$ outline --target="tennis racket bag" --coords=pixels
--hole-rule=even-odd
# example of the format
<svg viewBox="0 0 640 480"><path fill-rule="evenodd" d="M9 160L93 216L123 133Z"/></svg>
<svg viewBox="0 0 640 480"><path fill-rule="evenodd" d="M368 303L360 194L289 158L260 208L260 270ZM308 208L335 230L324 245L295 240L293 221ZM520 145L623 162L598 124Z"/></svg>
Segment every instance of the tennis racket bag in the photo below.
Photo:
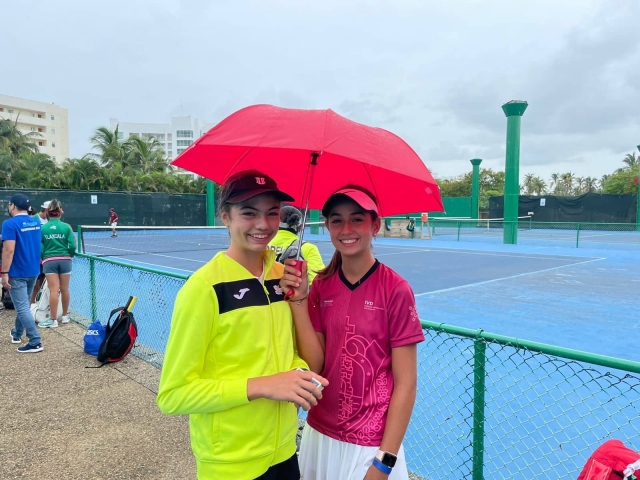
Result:
<svg viewBox="0 0 640 480"><path fill-rule="evenodd" d="M50 292L46 278L43 282L41 287L36 296L35 303L31 305L31 312L37 324L38 323L43 322L51 317L50 306ZM59 293L57 311L57 315L53 318L59 319L62 315L62 301Z"/></svg>
<svg viewBox="0 0 640 480"><path fill-rule="evenodd" d="M137 325L132 312L127 309L129 304L125 307L119 307L111 311L106 327L106 336L98 351L97 360L103 364L117 362L122 360L127 356L134 346L138 333ZM112 317L117 314L117 316L113 324L111 324Z"/></svg>

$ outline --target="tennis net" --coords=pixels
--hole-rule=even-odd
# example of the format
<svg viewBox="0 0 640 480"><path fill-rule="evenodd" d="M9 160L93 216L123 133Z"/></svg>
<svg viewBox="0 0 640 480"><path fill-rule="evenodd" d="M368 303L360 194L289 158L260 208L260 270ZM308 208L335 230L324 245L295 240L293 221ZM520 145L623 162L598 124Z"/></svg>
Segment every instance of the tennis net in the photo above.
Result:
<svg viewBox="0 0 640 480"><path fill-rule="evenodd" d="M229 244L229 233L226 226L178 227L117 226L117 236L112 236L112 228L108 226L78 226L80 250L84 253L96 256L126 256L135 255L201 251L213 251L227 249ZM305 239L310 232L324 233L324 224L315 223L306 225Z"/></svg>
<svg viewBox="0 0 640 480"><path fill-rule="evenodd" d="M435 218L428 221L432 236L439 236L452 235L456 236L463 235L481 235L502 234L505 226L516 223L519 230L525 229L527 230L531 229L531 216L518 217L517 221L507 220L503 218L485 219L453 218Z"/></svg>

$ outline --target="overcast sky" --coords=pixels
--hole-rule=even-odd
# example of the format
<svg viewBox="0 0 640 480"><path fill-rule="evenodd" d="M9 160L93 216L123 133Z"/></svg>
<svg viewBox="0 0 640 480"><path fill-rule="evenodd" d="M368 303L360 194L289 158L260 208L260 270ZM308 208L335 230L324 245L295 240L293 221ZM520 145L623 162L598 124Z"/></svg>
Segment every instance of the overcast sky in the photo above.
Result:
<svg viewBox="0 0 640 480"><path fill-rule="evenodd" d="M172 115L192 115L213 123L244 106L260 102L299 108L330 108L354 120L388 129L406 139L436 176L448 177L469 171L471 157L484 158L483 166L503 170L506 122L500 106L513 98L530 102L522 122L521 176L530 171L548 178L552 172L572 171L580 176L600 176L621 166L621 159L640 142L640 1L636 0L467 0L325 0L317 2L294 0L156 0L152 1L1 0L0 34L4 40L0 65L0 93L59 104L69 109L71 156L80 157L90 149L88 138L96 127L109 125L109 117L131 122L168 123Z"/></svg>

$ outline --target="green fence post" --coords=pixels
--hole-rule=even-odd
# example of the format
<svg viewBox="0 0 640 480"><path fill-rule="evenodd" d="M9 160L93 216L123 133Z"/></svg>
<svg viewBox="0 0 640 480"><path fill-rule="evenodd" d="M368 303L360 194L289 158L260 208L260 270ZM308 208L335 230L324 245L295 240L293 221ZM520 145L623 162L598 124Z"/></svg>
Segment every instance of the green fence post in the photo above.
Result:
<svg viewBox="0 0 640 480"><path fill-rule="evenodd" d="M215 205L215 197L214 182L210 180L206 180L206 208L207 222L207 226L215 226L215 214L216 210Z"/></svg>
<svg viewBox="0 0 640 480"><path fill-rule="evenodd" d="M578 223L577 228L576 244L576 248L578 248L579 244L579 237L580 233L581 225L582 224Z"/></svg>
<svg viewBox="0 0 640 480"><path fill-rule="evenodd" d="M90 288L91 302L92 320L98 320L97 292L96 285L95 262L95 258L89 258L90 268Z"/></svg>
<svg viewBox="0 0 640 480"><path fill-rule="evenodd" d="M320 220L320 212L317 210L311 210L310 213L310 222L319 222ZM319 234L319 225L312 225L310 231L311 234Z"/></svg>
<svg viewBox="0 0 640 480"><path fill-rule="evenodd" d="M503 244L517 244L518 227L517 223L518 219L519 195L520 191L519 184L520 137L521 123L521 119L528 105L526 101L511 101L501 106L507 120L506 156L505 167L504 200L504 211L503 216L506 223L506 227L503 232Z"/></svg>
<svg viewBox="0 0 640 480"><path fill-rule="evenodd" d="M77 237L78 235L77 242L77 251L85 254L83 246L82 233L82 228L79 224L77 227Z"/></svg>
<svg viewBox="0 0 640 480"><path fill-rule="evenodd" d="M475 219L479 218L479 193L480 165L483 159L471 159L470 161L472 165L472 185L471 208L471 218Z"/></svg>
<svg viewBox="0 0 640 480"><path fill-rule="evenodd" d="M474 342L474 383L473 381L474 395L473 426L473 439L472 480L483 480L484 454L484 433L485 411L485 387L486 365L486 343L480 338L476 338Z"/></svg>
<svg viewBox="0 0 640 480"><path fill-rule="evenodd" d="M459 221L457 222L458 224L457 240L459 243L460 237L461 226L462 222Z"/></svg>

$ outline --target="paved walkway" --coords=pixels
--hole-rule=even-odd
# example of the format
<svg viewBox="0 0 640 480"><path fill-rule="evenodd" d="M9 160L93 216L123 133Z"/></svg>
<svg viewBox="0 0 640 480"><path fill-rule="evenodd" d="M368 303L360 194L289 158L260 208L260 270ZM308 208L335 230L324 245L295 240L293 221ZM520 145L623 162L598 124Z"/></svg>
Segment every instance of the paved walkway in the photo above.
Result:
<svg viewBox="0 0 640 480"><path fill-rule="evenodd" d="M94 479L106 480L131 479L195 479L195 463L190 448L187 417L171 417L162 415L155 403L160 370L130 354L123 362L98 369L84 369L88 365L97 365L96 360L82 351L84 328L73 323L42 331L44 351L36 354L19 354L8 336L15 317L15 311L0 311L0 479L35 479L39 480Z"/></svg>

